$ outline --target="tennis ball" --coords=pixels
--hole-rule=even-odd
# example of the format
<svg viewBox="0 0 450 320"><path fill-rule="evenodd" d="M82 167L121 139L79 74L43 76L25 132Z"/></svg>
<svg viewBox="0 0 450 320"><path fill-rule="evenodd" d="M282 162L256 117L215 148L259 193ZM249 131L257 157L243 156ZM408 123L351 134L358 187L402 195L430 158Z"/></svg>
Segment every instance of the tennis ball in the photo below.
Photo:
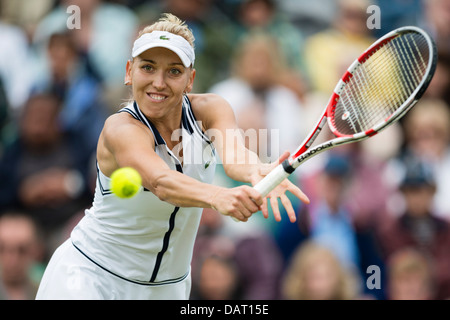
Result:
<svg viewBox="0 0 450 320"><path fill-rule="evenodd" d="M134 168L128 167L123 167L116 170L112 173L111 178L110 188L115 195L121 198L130 198L136 195L140 188L142 183L142 179L140 175Z"/></svg>

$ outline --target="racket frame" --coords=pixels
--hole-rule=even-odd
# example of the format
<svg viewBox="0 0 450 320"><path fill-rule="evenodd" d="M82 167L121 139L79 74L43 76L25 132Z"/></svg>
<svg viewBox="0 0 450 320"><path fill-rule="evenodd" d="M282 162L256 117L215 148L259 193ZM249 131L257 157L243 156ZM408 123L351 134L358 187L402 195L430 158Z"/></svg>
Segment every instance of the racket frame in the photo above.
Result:
<svg viewBox="0 0 450 320"><path fill-rule="evenodd" d="M421 97L427 88L434 74L437 62L437 52L435 43L428 34L418 27L408 26L396 29L388 33L379 39L374 43L352 63L337 84L331 97L323 113L320 117L314 129L307 137L300 146L289 158L279 165L253 187L264 196L264 197L295 170L298 166L312 157L337 146L364 140L375 135L404 116L417 102ZM413 92L395 112L383 121L377 124L368 130L351 135L344 135L338 132L331 120L332 113L339 99L342 92L356 70L375 52L391 40L399 36L403 33L412 31L419 33L425 38L430 49L427 68L424 76ZM322 143L310 149L309 149L327 122L330 129L337 138Z"/></svg>

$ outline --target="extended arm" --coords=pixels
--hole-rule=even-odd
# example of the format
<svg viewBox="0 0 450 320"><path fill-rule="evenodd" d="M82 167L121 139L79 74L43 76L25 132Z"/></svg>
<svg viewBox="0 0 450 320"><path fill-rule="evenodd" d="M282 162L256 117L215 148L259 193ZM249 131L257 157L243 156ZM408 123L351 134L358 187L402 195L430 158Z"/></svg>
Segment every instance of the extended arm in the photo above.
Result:
<svg viewBox="0 0 450 320"><path fill-rule="evenodd" d="M263 164L255 153L249 150L245 147L241 132L237 126L234 114L228 103L222 98L216 95L202 95L195 111L199 112L209 135L214 141L214 143L222 160L225 172L232 179L254 185L259 181L281 162L288 158L289 152L284 152L277 161L271 164ZM267 200L271 204L276 221L282 220L278 206L278 198L280 199L287 212L291 222L296 222L295 212L290 201L285 193L289 191L302 201L309 204L309 199L301 190L286 179L265 198L261 207L264 216L268 218Z"/></svg>
<svg viewBox="0 0 450 320"><path fill-rule="evenodd" d="M228 189L203 183L169 168L167 164L158 156L153 148L154 140L147 128L134 120L128 114L115 114L107 120L103 131L100 137L97 155L100 168L108 177L115 170L120 167L130 166L134 168L142 175L142 185L162 200L177 206L187 207L220 208L223 213L231 215L239 220L246 221L251 214L259 210L258 203L262 204L261 196L256 191L249 187L243 187ZM214 203L215 197L219 193L227 200L227 206ZM129 142L132 136L132 143Z"/></svg>

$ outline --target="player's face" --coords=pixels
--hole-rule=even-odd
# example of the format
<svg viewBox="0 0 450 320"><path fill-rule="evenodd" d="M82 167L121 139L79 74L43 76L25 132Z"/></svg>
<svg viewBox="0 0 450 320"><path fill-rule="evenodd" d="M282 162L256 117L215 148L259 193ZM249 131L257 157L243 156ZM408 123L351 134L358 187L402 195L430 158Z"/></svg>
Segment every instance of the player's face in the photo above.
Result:
<svg viewBox="0 0 450 320"><path fill-rule="evenodd" d="M183 94L191 91L195 74L195 69L184 67L179 57L173 52L165 48L153 48L146 51L127 64L127 71L125 80L132 84L133 95L139 106L148 117L153 118L161 118L167 115L172 109L181 106Z"/></svg>

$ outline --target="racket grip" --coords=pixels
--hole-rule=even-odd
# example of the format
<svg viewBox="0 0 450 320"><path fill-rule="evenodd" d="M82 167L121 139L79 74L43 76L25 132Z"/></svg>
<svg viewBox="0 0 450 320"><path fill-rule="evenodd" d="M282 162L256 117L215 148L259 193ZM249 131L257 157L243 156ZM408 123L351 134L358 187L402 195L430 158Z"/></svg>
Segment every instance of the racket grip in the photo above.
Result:
<svg viewBox="0 0 450 320"><path fill-rule="evenodd" d="M281 164L275 168L266 176L254 186L254 190L255 188L264 198L269 193L277 186L286 178L291 174L287 172L286 172L283 165Z"/></svg>

